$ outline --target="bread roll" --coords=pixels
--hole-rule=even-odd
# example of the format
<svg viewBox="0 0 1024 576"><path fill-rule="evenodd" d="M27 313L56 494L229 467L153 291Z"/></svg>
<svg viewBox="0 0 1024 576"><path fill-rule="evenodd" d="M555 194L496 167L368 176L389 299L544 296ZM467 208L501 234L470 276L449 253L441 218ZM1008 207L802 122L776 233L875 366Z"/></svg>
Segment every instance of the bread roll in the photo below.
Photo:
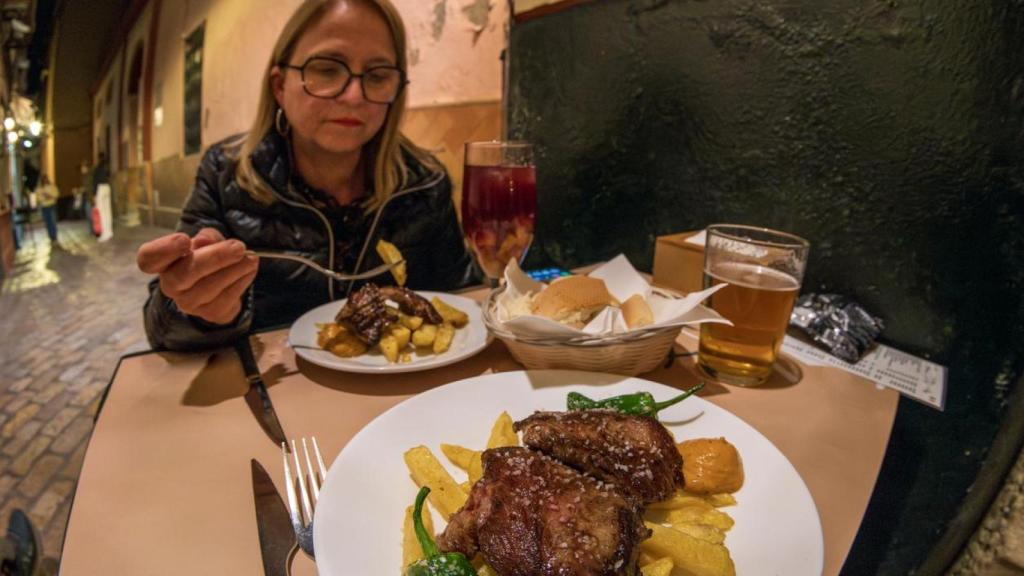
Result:
<svg viewBox="0 0 1024 576"><path fill-rule="evenodd" d="M609 293L603 280L582 276L569 276L555 281L536 296L531 305L533 314L546 317L577 328L582 328L602 309L616 302L615 298Z"/></svg>
<svg viewBox="0 0 1024 576"><path fill-rule="evenodd" d="M653 312L642 295L638 293L633 295L622 304L621 309L625 322L630 329L646 326L654 323Z"/></svg>

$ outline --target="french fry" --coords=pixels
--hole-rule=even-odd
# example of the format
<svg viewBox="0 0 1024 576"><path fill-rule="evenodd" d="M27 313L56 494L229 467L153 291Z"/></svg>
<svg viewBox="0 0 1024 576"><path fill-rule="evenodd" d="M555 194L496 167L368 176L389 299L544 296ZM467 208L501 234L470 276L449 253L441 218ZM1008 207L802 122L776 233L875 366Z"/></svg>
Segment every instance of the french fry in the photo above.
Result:
<svg viewBox="0 0 1024 576"><path fill-rule="evenodd" d="M443 301L438 296L432 298L431 303L441 316L445 322L451 324L455 327L460 328L468 324L469 320L468 314Z"/></svg>
<svg viewBox="0 0 1024 576"><path fill-rule="evenodd" d="M376 251L385 263L390 264L403 260L402 254L395 245L384 240L378 240L376 247ZM407 279L407 274L406 263L403 263L391 269L391 273L399 286L404 286Z"/></svg>
<svg viewBox="0 0 1024 576"><path fill-rule="evenodd" d="M642 576L671 576L673 565L672 559L667 556L641 567Z"/></svg>
<svg viewBox="0 0 1024 576"><path fill-rule="evenodd" d="M399 323L412 331L419 329L424 324L424 319L418 316L409 315L399 312L398 319L399 317Z"/></svg>
<svg viewBox="0 0 1024 576"><path fill-rule="evenodd" d="M464 505L468 495L451 476L427 447L421 445L406 451L404 457L407 466L413 479L419 487L428 486L432 489L427 499L441 514L447 520Z"/></svg>
<svg viewBox="0 0 1024 576"><path fill-rule="evenodd" d="M488 449L503 447L519 446L519 439L513 427L513 421L507 412L503 411L496 420L492 427L491 433L487 445Z"/></svg>
<svg viewBox="0 0 1024 576"><path fill-rule="evenodd" d="M715 544L724 544L725 538L725 533L721 530L717 528L703 524L697 524L681 523L672 525L673 528L696 538Z"/></svg>
<svg viewBox="0 0 1024 576"><path fill-rule="evenodd" d="M702 505L689 506L668 511L666 515L666 522L674 525L679 524L701 524L713 527L726 532L732 528L734 521L730 516L716 509L709 504L703 501Z"/></svg>
<svg viewBox="0 0 1024 576"><path fill-rule="evenodd" d="M482 452L476 452L472 458L468 470L469 481L471 485L476 483L481 478L483 473L482 458Z"/></svg>
<svg viewBox="0 0 1024 576"><path fill-rule="evenodd" d="M414 331L412 335L412 341L414 345L420 348L424 348L432 346L435 340L439 326L432 324L423 324L420 328Z"/></svg>
<svg viewBox="0 0 1024 576"><path fill-rule="evenodd" d="M433 343L433 352L436 354L442 354L448 350L454 336L454 328L451 324L445 323L438 327L436 337Z"/></svg>
<svg viewBox="0 0 1024 576"><path fill-rule="evenodd" d="M652 530L652 536L640 544L643 551L658 557L669 557L674 566L693 576L735 576L735 567L728 550L725 546L713 544L671 528L648 522L645 525Z"/></svg>
<svg viewBox="0 0 1024 576"><path fill-rule="evenodd" d="M711 505L717 508L736 505L737 501L733 495L728 493L722 493L720 494L712 494L704 497Z"/></svg>
<svg viewBox="0 0 1024 576"><path fill-rule="evenodd" d="M470 461L477 452L468 448L462 446L442 443L440 446L442 453L454 464L464 471L468 471L470 467Z"/></svg>
<svg viewBox="0 0 1024 576"><path fill-rule="evenodd" d="M477 571L478 576L499 576L497 572L488 565L484 563Z"/></svg>
<svg viewBox="0 0 1024 576"><path fill-rule="evenodd" d="M671 510L695 505L699 505L706 502L705 498L701 496L689 494L677 489L671 498L650 504L647 508L649 510Z"/></svg>
<svg viewBox="0 0 1024 576"><path fill-rule="evenodd" d="M397 349L400 350L404 349L409 343L411 336L411 330L407 327L400 324L393 324L390 328L390 332L397 342Z"/></svg>
<svg viewBox="0 0 1024 576"><path fill-rule="evenodd" d="M659 559L642 550L641 550L638 556L639 564L642 567L650 564L655 562Z"/></svg>
<svg viewBox="0 0 1024 576"><path fill-rule="evenodd" d="M390 363L396 363L398 360L399 349L397 340L392 334L384 334L379 341L379 346L383 355L387 358Z"/></svg>
<svg viewBox="0 0 1024 576"><path fill-rule="evenodd" d="M403 526L403 567L408 566L412 563L423 558L422 548L415 534L413 522L413 505L406 508L405 520ZM422 518L425 529L430 534L434 534L434 529L431 515L428 510L424 510L422 514Z"/></svg>

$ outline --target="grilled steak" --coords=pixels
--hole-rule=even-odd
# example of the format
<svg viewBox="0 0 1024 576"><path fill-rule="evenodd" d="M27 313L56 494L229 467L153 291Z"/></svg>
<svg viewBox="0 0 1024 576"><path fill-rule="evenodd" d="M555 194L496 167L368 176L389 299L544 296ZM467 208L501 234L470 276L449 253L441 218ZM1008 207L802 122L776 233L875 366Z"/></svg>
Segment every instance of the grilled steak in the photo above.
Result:
<svg viewBox="0 0 1024 576"><path fill-rule="evenodd" d="M385 304L385 299L376 284L368 283L350 295L345 304L336 316L336 322L349 324L353 327L357 336L368 345L372 346L378 343L381 337L383 329L390 321Z"/></svg>
<svg viewBox="0 0 1024 576"><path fill-rule="evenodd" d="M427 322L433 324L442 324L443 319L431 303L423 297L408 289L403 287L392 286L380 287L380 292L386 298L398 304L401 310L406 314L423 318Z"/></svg>
<svg viewBox="0 0 1024 576"><path fill-rule="evenodd" d="M488 564L503 576L546 576L550 575L603 576L639 574L638 563L639 543L651 534L644 526L639 503L595 479L584 475L541 454L519 447L490 449L483 453L484 476L474 486L465 506L453 515L437 543L443 551L459 551L471 559L479 550Z"/></svg>
<svg viewBox="0 0 1024 576"><path fill-rule="evenodd" d="M590 474L649 504L667 498L683 483L682 460L668 431L656 419L627 415L609 410L587 410L566 412L538 412L514 425L517 431L522 431L525 444L585 473Z"/></svg>

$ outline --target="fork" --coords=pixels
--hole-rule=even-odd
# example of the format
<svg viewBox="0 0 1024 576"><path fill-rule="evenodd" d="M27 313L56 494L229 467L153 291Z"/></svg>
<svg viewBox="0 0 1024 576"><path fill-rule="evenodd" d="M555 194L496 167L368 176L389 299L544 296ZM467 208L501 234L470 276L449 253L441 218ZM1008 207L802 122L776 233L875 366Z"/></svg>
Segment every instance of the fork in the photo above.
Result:
<svg viewBox="0 0 1024 576"><path fill-rule="evenodd" d="M289 460L288 444L281 442L289 514L299 546L310 558L314 558L313 533L313 517L320 490L320 484L326 476L326 470L316 438L310 437L319 473L318 479L305 438L301 438L305 464L305 469L300 462L295 440L291 440L291 454L297 478L297 487ZM302 509L298 508L301 497ZM308 487L306 480L308 474Z"/></svg>
<svg viewBox="0 0 1024 576"><path fill-rule="evenodd" d="M384 273L399 265L404 263L404 260L383 264L374 268L358 274L351 274L341 273L325 268L313 260L308 258L288 253L247 250L245 254L262 258L267 258L289 260L303 264L311 268L320 273L339 281L350 281L361 280L375 277Z"/></svg>

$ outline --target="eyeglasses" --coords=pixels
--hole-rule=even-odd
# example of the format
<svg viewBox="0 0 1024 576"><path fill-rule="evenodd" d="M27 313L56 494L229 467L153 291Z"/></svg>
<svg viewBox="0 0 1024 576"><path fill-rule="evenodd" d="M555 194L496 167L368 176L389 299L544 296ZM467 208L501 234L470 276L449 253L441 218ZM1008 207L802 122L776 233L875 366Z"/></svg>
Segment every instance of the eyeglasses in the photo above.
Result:
<svg viewBox="0 0 1024 576"><path fill-rule="evenodd" d="M354 78L359 78L363 97L369 102L381 104L390 104L394 102L407 82L404 71L394 66L378 66L370 67L360 74L355 74L343 61L328 57L317 56L309 58L302 66L294 66L283 62L278 65L283 68L300 70L304 90L311 96L327 99L334 98L343 93Z"/></svg>

